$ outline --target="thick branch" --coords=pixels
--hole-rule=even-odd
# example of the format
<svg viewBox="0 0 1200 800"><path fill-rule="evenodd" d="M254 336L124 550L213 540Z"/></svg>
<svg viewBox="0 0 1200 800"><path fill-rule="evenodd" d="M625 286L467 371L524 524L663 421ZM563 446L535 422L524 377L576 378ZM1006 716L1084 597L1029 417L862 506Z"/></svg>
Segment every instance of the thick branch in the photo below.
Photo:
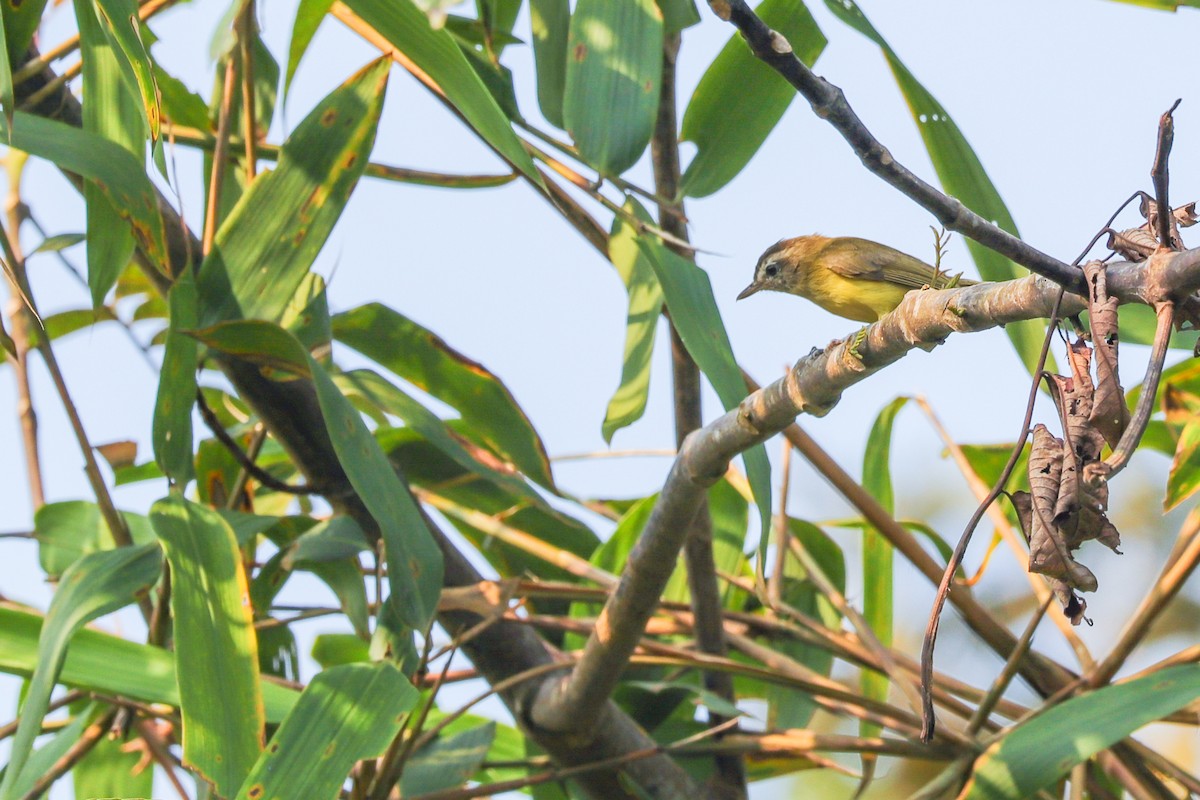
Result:
<svg viewBox="0 0 1200 800"><path fill-rule="evenodd" d="M333 449L312 385L301 381L277 382L266 379L255 365L227 359L219 364L233 385L301 469L309 483L329 489L331 503L354 518L368 535L378 537L378 527L353 491ZM548 734L537 729L528 730L531 738L560 764L574 765L656 748L655 742L615 705L608 704L595 725L585 729L578 726ZM524 625L500 623L487 629L462 649L491 683L523 671L556 657L548 645ZM697 797L700 789L670 756L661 753L626 764L622 771L650 798ZM197 264L201 244L161 192L157 201L163 218L172 275ZM444 552L446 586L472 585L484 579L431 522L429 527ZM55 92L46 94L30 111L74 125L83 125L79 101L62 86ZM619 798L632 796L615 773L591 772L577 776L575 782L592 798ZM518 720L529 720L526 698L534 694L537 683L502 695ZM21 85L19 102L42 89L57 77L48 68ZM143 259L140 265L158 290L165 293L170 281ZM453 630L470 621L467 616L451 612L441 615L442 624ZM78 188L83 183L78 176L67 175Z"/></svg>
<svg viewBox="0 0 1200 800"><path fill-rule="evenodd" d="M640 638L706 490L722 476L733 456L785 429L801 413L823 416L837 404L843 391L903 357L914 348L932 349L952 333L980 331L1021 320L1049 317L1060 288L1054 283L1037 275L1000 284L986 284L941 291L915 291L908 294L897 309L866 329L856 349L846 340L802 358L785 377L748 396L739 407L686 438L668 476L659 501L630 557L621 581L607 603L578 665L558 686L546 685L534 717L545 727L565 726L573 714L596 706L611 692ZM1120 263L1108 267L1109 292L1127 302L1136 302L1169 286L1172 294L1188 294L1200 286L1200 250L1158 254L1142 264ZM1022 672L1041 692L1050 693L1070 679L1065 670L1026 669ZM1013 635L1001 626L990 627L981 633L992 647L1007 654L1015 643ZM1083 310L1081 299L1064 298L1064 314ZM976 606L968 593L960 592L950 595L955 605ZM911 556L916 564L933 561L916 546ZM941 570L934 565L931 573L940 578Z"/></svg>

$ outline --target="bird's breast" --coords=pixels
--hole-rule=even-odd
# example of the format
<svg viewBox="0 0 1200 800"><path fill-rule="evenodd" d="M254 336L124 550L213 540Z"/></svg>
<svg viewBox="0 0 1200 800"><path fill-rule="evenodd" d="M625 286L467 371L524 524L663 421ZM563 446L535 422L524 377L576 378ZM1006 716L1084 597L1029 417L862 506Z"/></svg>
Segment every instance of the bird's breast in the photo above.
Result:
<svg viewBox="0 0 1200 800"><path fill-rule="evenodd" d="M804 295L829 312L852 320L869 323L874 322L897 306L907 292L907 288L883 281L847 278L828 269L815 269L809 271Z"/></svg>

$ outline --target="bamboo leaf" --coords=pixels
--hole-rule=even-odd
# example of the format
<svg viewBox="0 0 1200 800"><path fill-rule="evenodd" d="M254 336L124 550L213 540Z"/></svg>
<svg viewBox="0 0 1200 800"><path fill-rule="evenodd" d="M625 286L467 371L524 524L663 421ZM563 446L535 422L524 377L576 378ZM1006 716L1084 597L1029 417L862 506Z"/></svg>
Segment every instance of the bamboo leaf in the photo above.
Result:
<svg viewBox="0 0 1200 800"><path fill-rule="evenodd" d="M146 135L143 111L137 96L127 84L123 73L128 67L123 55L115 49L96 14L92 0L76 0L74 4L80 35L80 47L83 60L83 118L85 130L109 140L127 150L136 160L142 156ZM100 307L119 274L129 263L135 244L132 231L98 185L89 180L85 185L88 280L93 306Z"/></svg>
<svg viewBox="0 0 1200 800"><path fill-rule="evenodd" d="M605 0L579 0L571 17L567 47L566 81L563 102L563 120L583 159L604 175L619 175L636 162L648 144L653 130L661 87L663 32L662 13L653 0L627 0L620 2Z"/></svg>
<svg viewBox="0 0 1200 800"><path fill-rule="evenodd" d="M782 117L796 95L795 89L775 71L753 55L742 36L735 32L704 73L684 113L680 138L697 144L697 152L684 173L680 190L691 197L703 197L714 193L731 181L750 161ZM811 67L823 51L827 42L802 0L763 0L755 10L764 22L787 38L797 57Z"/></svg>
<svg viewBox="0 0 1200 800"><path fill-rule="evenodd" d="M783 598L787 604L835 630L841 627L841 617L828 598L819 592L798 560L789 556L785 562ZM812 557L829 580L844 594L846 578L845 558L840 547L817 526L804 520L788 518L788 531ZM768 723L773 729L804 728L808 726L818 707L808 692L776 684L768 684L766 691L769 711ZM826 676L832 672L833 656L829 650L802 642L789 640L775 645L785 654Z"/></svg>
<svg viewBox="0 0 1200 800"><path fill-rule="evenodd" d="M907 68L852 0L826 0L826 4L836 16L874 42L880 47L913 116L940 181L947 192L961 201L974 212L1015 236L1019 236L1015 222L975 152L948 113ZM1006 324L1005 330L1026 368L1035 371L1045 332L1045 324L1035 320ZM964 239L982 278L987 281L1003 281L1029 274L1004 257L970 239ZM1052 372L1056 369L1049 360L1045 368Z"/></svg>
<svg viewBox="0 0 1200 800"><path fill-rule="evenodd" d="M894 554L892 546L876 528L863 525L863 616L883 647L889 647L893 641L894 619ZM894 500L890 469L890 450L895 417L908 401L908 397L898 397L885 407L876 418L868 437L863 468L863 485L889 514L894 512ZM863 670L860 683L864 696L878 700L886 700L889 682L885 675ZM860 724L860 735L865 737L876 736L881 730L879 726L865 721Z"/></svg>
<svg viewBox="0 0 1200 800"><path fill-rule="evenodd" d="M972 777L960 796L967 800L1020 800L1031 797L1069 773L1073 767L1128 736L1142 726L1175 712L1200 696L1200 665L1187 664L1154 671L1146 676L1103 688L1055 705L1026 723L1018 726L987 748L976 760Z"/></svg>
<svg viewBox="0 0 1200 800"><path fill-rule="evenodd" d="M148 128L152 146L158 142L161 128L161 112L156 81L151 59L143 39L142 29L143 24L139 18L136 0L94 0L94 7L115 49L123 55L126 68L141 97L142 105L140 112Z"/></svg>
<svg viewBox="0 0 1200 800"><path fill-rule="evenodd" d="M637 244L650 258L673 322L687 350L712 385L726 410L735 409L746 396L746 388L715 300L707 273L695 265L668 249L655 237L638 233ZM770 466L764 448L760 444L741 453L759 515L762 531L769 531L771 517ZM649 222L649 213L631 197L625 207L638 218ZM760 555L764 553L768 537L761 536Z"/></svg>
<svg viewBox="0 0 1200 800"><path fill-rule="evenodd" d="M34 513L34 531L39 547L39 564L49 578L57 579L74 563L84 556L97 551L114 549L116 544L96 504L84 501L66 501L45 504ZM120 512L135 543L140 545L155 541L147 517L129 512Z"/></svg>
<svg viewBox="0 0 1200 800"><path fill-rule="evenodd" d="M172 579L171 603L183 732L183 763L196 769L224 796L235 794L261 752L265 718L263 699L259 689L258 647L254 630L247 582L234 532L215 511L174 496L155 502L149 516L169 561Z"/></svg>
<svg viewBox="0 0 1200 800"><path fill-rule="evenodd" d="M628 305L623 362L619 386L609 402L602 427L602 435L609 444L616 431L640 419L645 409L649 390L651 363L656 332L664 301L662 291L650 260L637 245L637 230L617 216L609 240L609 257L626 287L628 295Z"/></svg>
<svg viewBox="0 0 1200 800"><path fill-rule="evenodd" d="M283 92L285 99L299 64L317 31L333 4L333 0L300 0L294 19L283 86Z"/></svg>
<svg viewBox="0 0 1200 800"><path fill-rule="evenodd" d="M313 262L335 224L366 165L375 138L390 62L381 58L361 70L318 104L282 145L276 170L259 177L221 226L197 279L203 325L232 319L255 318L278 321L302 285Z"/></svg>
<svg viewBox="0 0 1200 800"><path fill-rule="evenodd" d="M336 453L351 484L379 526L385 544L391 593L388 600L402 622L414 629L423 630L435 612L442 584L442 556L414 500L356 410L342 394L324 368L309 356L310 367L323 417Z"/></svg>
<svg viewBox="0 0 1200 800"><path fill-rule="evenodd" d="M420 695L397 668L388 661L369 664L346 664L320 672L304 690L260 757L237 795L238 800L282 800L301 797L336 797L356 761L381 756L399 729L399 717L415 705Z"/></svg>
<svg viewBox="0 0 1200 800"><path fill-rule="evenodd" d="M479 771L492 745L496 731L496 723L488 722L473 728L437 738L413 754L401 777L401 793L403 797L413 797L462 785Z"/></svg>
<svg viewBox="0 0 1200 800"><path fill-rule="evenodd" d="M429 20L412 2L394 2L390 0L349 0L346 5L432 79L441 89L449 101L463 116L475 131L507 161L540 186L541 178L513 130L509 121L467 61L454 38L448 31L431 27Z"/></svg>
<svg viewBox="0 0 1200 800"><path fill-rule="evenodd" d="M458 410L470 431L495 452L508 459L527 476L544 487L555 490L546 450L531 423L500 379L480 364L454 349L440 337L386 306L371 303L334 316L333 337L380 364L410 383Z"/></svg>
<svg viewBox="0 0 1200 800"><path fill-rule="evenodd" d="M198 348L196 340L183 332L196 324L197 310L196 286L190 270L184 270L169 291L170 319L153 420L152 437L156 462L174 483L184 486L194 477L192 423L192 412L197 384Z"/></svg>
<svg viewBox="0 0 1200 800"><path fill-rule="evenodd" d="M559 128L563 128L563 101L566 77L567 40L570 22L570 10L568 0L530 0L530 16L539 108L547 121Z"/></svg>
<svg viewBox="0 0 1200 800"><path fill-rule="evenodd" d="M54 685L58 680L72 636L88 622L126 606L157 580L161 567L161 551L157 545L151 544L92 553L78 560L63 573L43 626L37 648L36 667L26 693L13 743L9 762L0 785L0 799L9 800L18 797L18 781L41 727Z"/></svg>
<svg viewBox="0 0 1200 800"><path fill-rule="evenodd" d="M1169 511L1200 490L1200 423L1193 420L1185 425L1180 433L1167 483L1166 495L1163 504L1164 512Z"/></svg>
<svg viewBox="0 0 1200 800"><path fill-rule="evenodd" d="M120 696L144 702L178 706L180 702L174 654L161 648L129 641L107 634L85 628L74 634L58 679L60 684L114 696ZM37 665L37 649L44 618L31 612L0 606L0 672L21 676L31 676ZM276 683L261 684L268 722L278 723L294 703L299 692Z"/></svg>
<svg viewBox="0 0 1200 800"><path fill-rule="evenodd" d="M305 349L293 335L276 324L262 320L235 320L188 332L188 334L212 349L291 376L300 377L311 377L310 369Z"/></svg>
<svg viewBox="0 0 1200 800"><path fill-rule="evenodd" d="M166 272L168 263L161 215L158 210L156 193L140 161L119 145L79 128L23 112L16 112L12 126L4 126L4 133L11 131L11 147L51 161L62 169L91 180L98 186L121 218L130 224L135 238L151 262Z"/></svg>

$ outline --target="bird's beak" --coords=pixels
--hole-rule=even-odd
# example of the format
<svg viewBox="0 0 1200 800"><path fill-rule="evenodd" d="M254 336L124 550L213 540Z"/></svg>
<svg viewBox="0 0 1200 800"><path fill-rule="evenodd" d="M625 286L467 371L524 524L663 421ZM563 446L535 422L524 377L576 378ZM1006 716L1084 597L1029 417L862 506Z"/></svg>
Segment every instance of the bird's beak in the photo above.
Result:
<svg viewBox="0 0 1200 800"><path fill-rule="evenodd" d="M758 282L753 282L743 290L741 292L736 299L739 301L748 297L758 292L762 287Z"/></svg>

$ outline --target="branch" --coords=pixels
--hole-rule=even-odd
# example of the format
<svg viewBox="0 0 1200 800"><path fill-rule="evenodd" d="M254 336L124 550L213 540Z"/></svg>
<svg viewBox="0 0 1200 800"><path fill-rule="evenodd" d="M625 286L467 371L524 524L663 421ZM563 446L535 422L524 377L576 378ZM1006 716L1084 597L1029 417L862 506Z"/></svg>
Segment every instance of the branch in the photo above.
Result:
<svg viewBox="0 0 1200 800"><path fill-rule="evenodd" d="M769 28L748 6L745 0L709 0L709 5L718 17L733 24L742 34L754 55L780 74L809 102L817 116L829 122L844 138L867 169L933 214L942 226L972 239L1038 274L1048 278L1077 294L1083 294L1085 290L1081 272L1029 245L971 211L960 201L943 193L917 176L897 161L882 143L875 138L851 108L842 90L816 75L797 58L785 37Z"/></svg>
<svg viewBox="0 0 1200 800"><path fill-rule="evenodd" d="M784 430L802 412L822 417L836 405L843 391L903 357L914 348L931 349L955 332L979 331L1021 320L1049 317L1059 294L1058 285L1042 277L1031 276L998 284L984 284L948 290L910 292L896 309L863 331L856 349L849 339L803 357L785 377L746 398L739 407L687 437L669 473L659 499L628 562L620 583L609 599L574 671L557 685L546 684L534 708L534 721L551 729L568 725L573 716L594 714L612 692L671 573L673 565L708 487L723 476L732 457ZM1127 302L1142 302L1146 292L1189 293L1200 286L1200 250L1158 253L1140 265L1124 262L1109 266L1109 292ZM1038 670L1037 688L1048 693L1067 683L1067 674L1061 669L1053 671ZM1000 628L988 642L995 648L1013 646L1012 634ZM1083 311L1082 299L1068 295L1063 302L1065 315Z"/></svg>
<svg viewBox="0 0 1200 800"><path fill-rule="evenodd" d="M217 363L239 393L305 475L309 485L328 487L335 510L356 520L370 538L379 539L379 527L354 492L334 452L312 385L299 381L280 383L265 378L255 364L224 358ZM669 756L655 749L656 744L631 718L612 703L595 727L549 733L530 726L527 709L534 692L527 686L502 693L502 698L536 744L546 750L556 762L566 767L655 750L648 756L625 765L623 773L652 798L700 797L696 783ZM491 684L561 657L534 632L519 624L499 623L487 629L462 649ZM19 101L34 93L40 98L31 112L77 126L83 126L80 102L60 84L54 92L41 91L57 79L48 68L25 82L19 89ZM163 218L171 276L199 265L192 256L201 252L200 242L161 192L157 195L158 209ZM453 545L428 516L427 523L445 558L444 586L472 586L485 579ZM631 796L618 774L601 771L577 775L575 782L589 798L618 798ZM164 295L171 282L138 251L138 264L156 289ZM442 612L438 620L449 630L478 623L481 619L467 612ZM66 175L78 189L83 186L82 178Z"/></svg>

